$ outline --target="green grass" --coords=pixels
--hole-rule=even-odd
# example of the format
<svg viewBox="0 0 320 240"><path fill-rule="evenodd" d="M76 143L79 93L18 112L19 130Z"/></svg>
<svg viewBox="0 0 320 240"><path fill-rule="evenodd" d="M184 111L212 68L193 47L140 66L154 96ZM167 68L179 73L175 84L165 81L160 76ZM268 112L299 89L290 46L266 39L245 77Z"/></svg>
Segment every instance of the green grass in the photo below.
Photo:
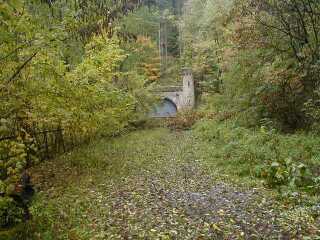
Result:
<svg viewBox="0 0 320 240"><path fill-rule="evenodd" d="M264 129L252 130L237 126L232 121L220 123L213 121L200 121L194 127L194 134L197 139L196 143L205 159L211 159L211 161L203 161L220 168L221 171L236 176L252 176L256 175L256 166L265 164L276 161L282 162L285 159L292 159L292 161L302 163L308 166L316 172L320 165L320 155L318 145L320 141L320 137L312 134L296 134L286 135L278 133L274 131Z"/></svg>

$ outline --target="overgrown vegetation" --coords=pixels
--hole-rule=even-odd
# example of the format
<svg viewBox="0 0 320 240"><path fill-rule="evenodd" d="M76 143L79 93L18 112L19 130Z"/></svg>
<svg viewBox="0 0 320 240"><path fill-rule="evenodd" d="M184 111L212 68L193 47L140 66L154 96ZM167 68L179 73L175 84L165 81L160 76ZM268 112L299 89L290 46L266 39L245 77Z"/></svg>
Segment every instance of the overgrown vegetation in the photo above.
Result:
<svg viewBox="0 0 320 240"><path fill-rule="evenodd" d="M92 1L36 0L0 1L0 229L5 229L0 237L11 239L124 239L128 238L173 239L251 239L280 238L319 239L320 152L318 148L320 128L320 2L313 0L99 0ZM198 110L179 109L177 116L163 121L148 121L149 108L160 99L154 95L156 85L180 85L180 72L182 67L192 68L196 84ZM34 174L37 185L42 193L37 193L34 206L30 206L34 191L29 174ZM267 197L239 188L242 182L246 188L255 187ZM120 139L112 139L133 129L141 131ZM146 131L141 128L155 128L155 126L167 127L172 131L158 130ZM43 161L64 154L56 162ZM234 200L239 189L241 203ZM85 179L78 188L77 177ZM70 181L70 185L60 182L65 178ZM238 206L241 211L237 212L232 206ZM127 198L127 191L135 193ZM100 207L96 210L91 200ZM76 147L89 145L83 150ZM107 173L109 183L103 179ZM118 209L113 213L110 206ZM68 155L73 148L78 150ZM269 195L265 188L272 189ZM184 231L187 225L192 230ZM103 193L95 195L97 189Z"/></svg>
<svg viewBox="0 0 320 240"><path fill-rule="evenodd" d="M196 131L201 139L205 139L215 147L212 151L213 162L220 162L228 172L235 170L235 174L263 178L266 186L278 189L282 193L288 192L293 193L304 191L312 195L319 195L319 171L320 161L317 150L318 136L319 90L319 42L320 6L317 1L271 1L240 0L210 1L190 0L185 3L186 9L182 19L184 36L183 41L185 47L183 61L194 69L200 96L201 110L210 113L215 120L201 123L196 127Z"/></svg>
<svg viewBox="0 0 320 240"><path fill-rule="evenodd" d="M157 51L154 35L154 28L148 29L143 33L132 30L121 29L126 23L127 15L143 4L136 1L88 1L18 1L0 1L0 60L1 64L0 77L0 96L1 100L0 113L0 190L1 218L0 227L5 227L21 220L15 212L13 199L22 197L22 193L17 188L21 183L21 175L42 156L43 146L47 156L60 141L64 151L68 148L67 143L85 141L98 136L109 136L117 134L130 123L144 116L152 102L147 83L158 78L157 67L150 73L141 68L157 55ZM157 16L144 6L141 15ZM56 132L54 139L50 139L48 132Z"/></svg>
<svg viewBox="0 0 320 240"><path fill-rule="evenodd" d="M204 117L204 114L200 112L198 112L191 110L187 110L185 111L179 112L176 117L172 118L168 118L166 121L166 126L173 130L190 130L195 123Z"/></svg>
<svg viewBox="0 0 320 240"><path fill-rule="evenodd" d="M199 83L202 87L202 92L215 91L223 94L223 106L226 111L235 111L247 118L242 124L253 127L259 124L261 119L268 119L273 122L274 127L286 131L291 131L302 128L307 129L317 124L315 108L309 107L311 102L314 107L319 100L315 91L319 83L319 3L315 1L280 1L266 0L262 1L246 0L206 1L196 0L190 0L184 18L185 27L183 28L186 36L185 41L184 61L192 66L198 77Z"/></svg>
<svg viewBox="0 0 320 240"><path fill-rule="evenodd" d="M222 138L209 141L217 124L213 127L212 123L198 123L194 131L183 131L175 132L162 128L136 131L114 139L101 139L56 160L41 164L32 170L34 181L39 191L31 210L33 218L25 227L16 229L13 239L19 240L26 236L30 239L119 239L129 238L142 239L198 239L241 239L246 238L259 239L296 238L309 237L316 240L319 233L319 223L316 218L320 214L316 198L305 205L301 197L291 196L287 204L279 204L276 194L263 188L259 182L238 176L239 170L243 172L249 164L244 166L245 162L237 164L236 154L240 152L239 147L232 153L230 158L225 157L227 150L220 150ZM250 133L244 129L237 131L237 135ZM206 128L207 135L203 136L202 131ZM231 142L227 148L232 148ZM251 190L254 184L256 190ZM232 132L228 132L231 139ZM299 201L297 205L291 203ZM245 142L244 138L239 141Z"/></svg>
<svg viewBox="0 0 320 240"><path fill-rule="evenodd" d="M262 127L258 130L254 131L238 126L231 121L227 121L223 124L216 121L204 121L198 123L195 127L196 136L210 143L215 150L211 152L213 159L213 165L217 162L226 166L226 174L231 168L235 175L256 177L264 179L267 187L274 187L285 192L289 189L292 193L298 189L303 190L312 194L319 194L319 157L318 147L319 137L315 135L296 134L292 135L283 135L278 133L273 129L269 129L266 127Z"/></svg>

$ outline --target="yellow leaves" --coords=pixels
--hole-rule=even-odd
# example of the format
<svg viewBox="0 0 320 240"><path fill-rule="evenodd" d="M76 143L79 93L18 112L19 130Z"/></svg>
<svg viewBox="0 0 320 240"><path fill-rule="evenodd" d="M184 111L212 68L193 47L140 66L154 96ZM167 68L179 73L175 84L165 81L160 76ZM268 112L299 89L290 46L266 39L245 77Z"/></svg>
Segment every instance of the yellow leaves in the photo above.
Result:
<svg viewBox="0 0 320 240"><path fill-rule="evenodd" d="M11 140L0 141L0 176L3 180L0 184L0 191L4 191L6 189L7 194L12 193L14 190L15 185L19 180L22 172L25 168L26 164L26 159L27 155L26 151L27 149L20 136L15 141Z"/></svg>
<svg viewBox="0 0 320 240"><path fill-rule="evenodd" d="M153 82L160 79L160 64L158 59L152 59L152 61L148 63L142 63L141 65L142 69L145 73L145 74L149 80Z"/></svg>
<svg viewBox="0 0 320 240"><path fill-rule="evenodd" d="M90 84L104 84L112 81L114 77L119 77L120 73L118 69L121 63L126 57L123 50L120 48L118 43L116 39L109 39L102 36L94 36L91 40L86 46L86 55L84 59L71 74L70 73L71 78L83 83Z"/></svg>
<svg viewBox="0 0 320 240"><path fill-rule="evenodd" d="M210 226L213 231L223 232L222 231L220 227L219 229L219 227L216 223L212 223Z"/></svg>

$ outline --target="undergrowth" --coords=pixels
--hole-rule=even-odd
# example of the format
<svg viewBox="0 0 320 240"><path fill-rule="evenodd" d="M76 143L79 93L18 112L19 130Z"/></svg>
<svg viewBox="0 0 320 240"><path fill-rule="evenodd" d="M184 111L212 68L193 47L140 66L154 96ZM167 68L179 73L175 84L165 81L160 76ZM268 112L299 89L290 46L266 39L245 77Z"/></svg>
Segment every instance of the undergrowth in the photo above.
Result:
<svg viewBox="0 0 320 240"><path fill-rule="evenodd" d="M198 121L204 117L204 114L201 112L196 111L192 110L185 110L187 111L178 112L177 116L173 118L168 118L166 121L166 126L171 129L174 130L188 130Z"/></svg>
<svg viewBox="0 0 320 240"><path fill-rule="evenodd" d="M211 120L209 121L200 121L194 127L195 136L201 141L200 148L208 154L211 161L206 162L219 166L225 173L248 177L255 177L263 179L266 186L275 188L282 193L300 191L307 192L312 195L319 194L319 183L320 161L319 145L320 137L310 134L294 134L286 135L278 133L273 129L269 129L265 127L255 130L239 127L231 121L220 122Z"/></svg>

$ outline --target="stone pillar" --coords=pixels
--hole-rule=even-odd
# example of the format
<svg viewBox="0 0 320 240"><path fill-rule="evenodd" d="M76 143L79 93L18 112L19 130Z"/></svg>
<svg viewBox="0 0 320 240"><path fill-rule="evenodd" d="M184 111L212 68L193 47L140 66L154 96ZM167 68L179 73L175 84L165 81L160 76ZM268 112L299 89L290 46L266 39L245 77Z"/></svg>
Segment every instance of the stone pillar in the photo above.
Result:
<svg viewBox="0 0 320 240"><path fill-rule="evenodd" d="M185 109L191 109L195 107L195 90L194 81L193 77L192 70L188 68L184 68L182 71L183 85L183 95L182 93L183 102L182 100L184 110Z"/></svg>

